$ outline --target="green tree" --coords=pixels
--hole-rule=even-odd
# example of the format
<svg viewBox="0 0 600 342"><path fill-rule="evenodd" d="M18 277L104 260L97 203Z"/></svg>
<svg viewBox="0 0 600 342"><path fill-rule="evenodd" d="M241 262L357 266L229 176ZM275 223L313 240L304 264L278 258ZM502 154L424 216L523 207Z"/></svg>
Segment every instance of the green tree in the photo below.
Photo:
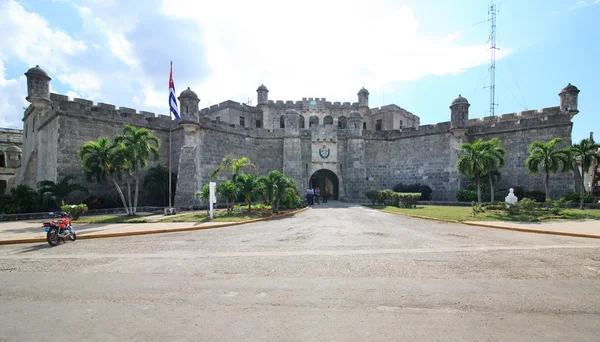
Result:
<svg viewBox="0 0 600 342"><path fill-rule="evenodd" d="M459 154L459 159L457 162L457 168L460 174L467 177L475 178L478 196L478 203L481 203L481 180L482 176L488 175L491 171L499 169L504 163L505 150L501 147L500 142L497 138L486 141L479 139L473 143L466 143L461 146L461 150Z"/></svg>
<svg viewBox="0 0 600 342"><path fill-rule="evenodd" d="M102 183L108 181L112 182L120 197L126 212L129 216L130 212L121 188L116 179L120 179L120 175L124 163L123 158L123 154L115 151L114 144L110 143L108 138L103 137L96 141L89 141L83 144L78 151L77 156L82 161L84 169L89 181L95 179L97 183Z"/></svg>
<svg viewBox="0 0 600 342"><path fill-rule="evenodd" d="M76 191L79 191L87 193L88 189L78 184L70 183L74 178L73 176L69 175L64 177L57 183L47 180L42 181L38 182L38 191L41 195L50 199L54 201L58 205L64 205L64 199L70 194Z"/></svg>
<svg viewBox="0 0 600 342"><path fill-rule="evenodd" d="M496 162L492 169L489 170L487 174L489 183L490 193L490 202L495 202L495 195L494 186L497 181L501 179L501 173L498 171L505 166L506 150L502 146L500 141L497 137L487 141L486 146L491 154L496 158Z"/></svg>
<svg viewBox="0 0 600 342"><path fill-rule="evenodd" d="M156 196L152 196L152 203L164 206L167 206L169 193L169 172L168 167L158 164L160 165L154 166L149 168L142 185L145 190L152 194L156 194ZM177 174L173 172L171 174L171 180L172 196L175 193ZM171 198L172 201L175 198Z"/></svg>
<svg viewBox="0 0 600 342"><path fill-rule="evenodd" d="M296 185L294 180L287 177L282 173L278 171L274 170L269 173L268 178L270 178L273 183L273 211L278 214L279 208L282 203L288 203L292 202L295 198L296 194Z"/></svg>
<svg viewBox="0 0 600 342"><path fill-rule="evenodd" d="M124 146L124 161L130 175L134 177L135 181L135 189L134 202L130 212L134 215L137 213L137 207L139 191L139 184L138 169L147 167L151 158L158 159L158 147L160 147L160 142L159 138L151 134L149 130L145 128L138 129L131 125L126 124L123 128L123 133L116 135L114 139L116 144Z"/></svg>
<svg viewBox="0 0 600 342"><path fill-rule="evenodd" d="M209 175L209 179L212 180L221 172L226 173L232 172L231 180L235 183L237 181L237 177L243 168L252 168L256 174L256 166L250 162L250 161L247 157L243 157L238 159L234 159L233 156L230 154L223 158L219 166Z"/></svg>
<svg viewBox="0 0 600 342"><path fill-rule="evenodd" d="M211 211L210 210L210 202L209 204L210 196L210 186L209 184L205 184L201 190L196 190L194 193L194 197L203 203L207 203L207 212ZM220 197L220 189L221 188L217 187L215 193L216 201L218 201Z"/></svg>
<svg viewBox="0 0 600 342"><path fill-rule="evenodd" d="M227 213L230 214L233 208L235 201L239 195L239 189L236 183L230 180L218 184L218 188L221 195L225 200L226 203Z"/></svg>
<svg viewBox="0 0 600 342"><path fill-rule="evenodd" d="M251 203L252 199L257 193L258 185L256 177L252 175L246 174L242 174L237 177L237 182L240 193L243 197L248 206L248 211L251 212Z"/></svg>
<svg viewBox="0 0 600 342"><path fill-rule="evenodd" d="M600 145L592 142L588 139L583 139L580 143L572 145L570 149L573 156L577 163L581 163L582 170L581 177L580 204L580 209L583 209L585 190L585 174L591 167L594 159L600 160L600 155L598 152L600 148ZM578 165L575 163L575 169L578 169Z"/></svg>
<svg viewBox="0 0 600 342"><path fill-rule="evenodd" d="M272 179L267 176L262 176L257 179L257 181L259 185L258 190L261 197L264 201L266 205L271 205L273 200L274 194L274 184L273 179Z"/></svg>
<svg viewBox="0 0 600 342"><path fill-rule="evenodd" d="M546 143L542 141L535 141L530 144L528 150L530 154L528 158L525 161L526 167L530 173L535 174L542 172L545 176L544 181L546 196L546 208L548 208L550 198L549 187L549 179L550 173L557 173L559 170L566 171L570 170L571 161L572 159L570 149L556 149L556 145L564 140L560 138L556 138Z"/></svg>
<svg viewBox="0 0 600 342"><path fill-rule="evenodd" d="M37 193L27 185L21 184L9 190L10 191L6 201L3 205L5 211L9 213L17 213L30 212L34 209L34 205L36 201Z"/></svg>

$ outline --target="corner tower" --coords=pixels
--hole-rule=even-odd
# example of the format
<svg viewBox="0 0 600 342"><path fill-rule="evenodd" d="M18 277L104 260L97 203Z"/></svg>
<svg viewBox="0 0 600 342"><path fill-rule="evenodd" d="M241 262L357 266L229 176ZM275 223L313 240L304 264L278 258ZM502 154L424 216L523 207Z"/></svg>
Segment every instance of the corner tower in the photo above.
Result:
<svg viewBox="0 0 600 342"><path fill-rule="evenodd" d="M451 128L462 128L466 127L469 117L468 113L470 105L467 100L467 99L463 97L459 94L457 98L454 100L449 108L451 109Z"/></svg>
<svg viewBox="0 0 600 342"><path fill-rule="evenodd" d="M199 120L199 104L200 100L195 92L188 87L186 90L182 91L178 99L180 101L181 113L181 119L184 120L198 122Z"/></svg>
<svg viewBox="0 0 600 342"><path fill-rule="evenodd" d="M572 119L574 115L578 114L578 95L580 91L577 87L572 85L570 83L559 93L560 101L560 111L563 113L569 113Z"/></svg>
<svg viewBox="0 0 600 342"><path fill-rule="evenodd" d="M261 84L257 89L257 105L264 105L268 104L268 95L269 91L266 86L263 85L265 84Z"/></svg>
<svg viewBox="0 0 600 342"><path fill-rule="evenodd" d="M34 67L29 69L25 74L27 78L27 85L28 95L25 99L29 102L36 108L41 109L47 108L51 102L50 98L49 83L51 79L46 72L37 65Z"/></svg>
<svg viewBox="0 0 600 342"><path fill-rule="evenodd" d="M359 109L360 113L364 115L368 111L369 107L369 94L368 90L363 87L358 93L358 101Z"/></svg>

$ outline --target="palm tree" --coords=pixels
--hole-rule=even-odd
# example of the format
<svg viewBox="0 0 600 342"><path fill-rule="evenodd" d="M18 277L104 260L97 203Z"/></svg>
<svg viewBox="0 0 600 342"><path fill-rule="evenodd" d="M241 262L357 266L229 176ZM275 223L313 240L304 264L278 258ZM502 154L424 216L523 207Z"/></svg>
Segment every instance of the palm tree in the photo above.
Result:
<svg viewBox="0 0 600 342"><path fill-rule="evenodd" d="M559 170L566 171L570 170L569 166L572 159L570 149L562 149L556 150L555 148L557 144L562 142L563 138L555 138L549 142L537 141L532 142L529 147L529 157L525 160L525 164L530 173L537 174L541 171L545 174L544 185L545 183L546 201L546 208L548 208L550 196L549 191L549 177L550 173L557 173Z"/></svg>
<svg viewBox="0 0 600 342"><path fill-rule="evenodd" d="M116 144L121 144L124 148L124 158L129 172L135 179L135 190L134 201L131 212L134 216L137 211L137 207L139 191L139 185L138 168L143 168L147 167L151 157L158 160L158 148L160 144L159 138L151 134L149 130L145 128L136 129L134 126L126 124L123 128L123 134L116 135L114 140Z"/></svg>
<svg viewBox="0 0 600 342"><path fill-rule="evenodd" d="M237 176L243 168L248 167L252 168L256 174L256 166L250 162L250 161L247 157L243 157L238 159L234 159L232 155L230 154L223 158L219 166L210 174L209 179L212 180L221 172L225 172L226 173L231 172L232 174L231 180L235 183L237 180Z"/></svg>
<svg viewBox="0 0 600 342"><path fill-rule="evenodd" d="M293 179L288 178L282 173L278 171L274 170L269 173L268 178L270 178L273 183L273 211L278 214L279 210L280 203L292 202L295 197L296 193L296 185Z"/></svg>
<svg viewBox="0 0 600 342"><path fill-rule="evenodd" d="M239 189L236 183L230 180L220 183L218 187L220 193L224 198L226 203L227 213L230 214L232 210L234 204L239 194Z"/></svg>
<svg viewBox="0 0 600 342"><path fill-rule="evenodd" d="M64 177L57 183L47 180L42 181L38 182L38 191L42 196L52 198L57 204L64 205L64 199L71 193L77 191L88 192L88 189L78 184L73 184L69 183L75 178L71 175L69 175Z"/></svg>
<svg viewBox="0 0 600 342"><path fill-rule="evenodd" d="M6 203L3 205L5 210L10 213L15 213L30 212L33 208L37 195L35 191L28 186L23 184L21 184L11 189Z"/></svg>
<svg viewBox="0 0 600 342"><path fill-rule="evenodd" d="M494 202L495 200L495 193L494 186L501 178L501 173L497 170L493 170L488 173L488 174L490 193L491 198L490 202Z"/></svg>
<svg viewBox="0 0 600 342"><path fill-rule="evenodd" d="M585 190L585 182L584 178L587 170L589 170L593 163L593 159L600 160L600 155L597 151L600 149L600 145L590 141L589 139L584 139L578 144L574 144L570 149L575 159L580 163L581 163L582 171L580 175L581 177L580 204L580 209L583 209Z"/></svg>
<svg viewBox="0 0 600 342"><path fill-rule="evenodd" d="M130 212L121 188L117 181L122 170L123 161L123 157L122 153L117 153L114 148L114 145L110 143L108 138L103 137L96 141L89 141L82 145L78 151L77 156L83 162L83 166L89 181L94 179L99 183L103 183L109 179L116 188L121 199L126 212L129 216Z"/></svg>
<svg viewBox="0 0 600 342"><path fill-rule="evenodd" d="M252 197L256 195L258 187L257 186L258 184L255 176L246 174L242 174L237 177L237 183L241 194L244 198L248 206L248 212L252 211L251 210L251 203Z"/></svg>
<svg viewBox="0 0 600 342"><path fill-rule="evenodd" d="M198 199L200 202L204 202L208 203L210 199L210 186L209 184L205 184L201 190L196 190L194 193L194 197ZM220 191L218 187L214 190L216 190L215 194L216 202L220 196ZM207 213L208 213L210 209L210 205L207 205Z"/></svg>
<svg viewBox="0 0 600 342"><path fill-rule="evenodd" d="M501 173L498 171L505 166L506 150L502 146L500 141L498 138L494 138L489 140L487 146L490 152L496 157L497 163L493 169L488 172L488 176L490 192L491 199L490 202L494 202L494 183L501 179Z"/></svg>
<svg viewBox="0 0 600 342"><path fill-rule="evenodd" d="M168 202L169 190L169 172L168 167L160 165L149 168L142 185L149 193L156 194L160 194L160 199L157 195L156 197L153 196L154 203L160 203L160 205L166 206ZM177 174L172 172L171 175L171 186L174 190L176 185ZM173 194L176 191L172 191Z"/></svg>
<svg viewBox="0 0 600 342"><path fill-rule="evenodd" d="M478 203L481 203L481 177L488 174L492 171L500 168L504 163L505 150L501 147L500 142L497 138L486 141L479 139L472 144L466 143L461 146L461 150L457 164L457 169L461 175L472 178L474 177L476 181L478 196Z"/></svg>
<svg viewBox="0 0 600 342"><path fill-rule="evenodd" d="M260 191L260 194L266 205L271 205L274 195L274 184L273 179L272 179L267 176L262 176L257 179L257 181L259 184L258 190Z"/></svg>

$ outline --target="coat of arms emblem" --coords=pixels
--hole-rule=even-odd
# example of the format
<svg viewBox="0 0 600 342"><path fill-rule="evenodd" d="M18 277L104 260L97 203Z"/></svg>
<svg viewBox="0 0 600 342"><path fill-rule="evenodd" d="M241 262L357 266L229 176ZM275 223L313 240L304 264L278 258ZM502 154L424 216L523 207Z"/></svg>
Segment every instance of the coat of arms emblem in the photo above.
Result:
<svg viewBox="0 0 600 342"><path fill-rule="evenodd" d="M325 160L330 154L330 149L328 149L324 144L322 149L319 149L319 153L320 157L324 158Z"/></svg>

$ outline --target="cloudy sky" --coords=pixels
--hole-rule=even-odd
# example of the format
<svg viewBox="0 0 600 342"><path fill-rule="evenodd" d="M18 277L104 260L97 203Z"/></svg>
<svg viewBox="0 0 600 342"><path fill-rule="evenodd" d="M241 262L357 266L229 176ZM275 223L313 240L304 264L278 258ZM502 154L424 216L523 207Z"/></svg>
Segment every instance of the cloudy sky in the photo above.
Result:
<svg viewBox="0 0 600 342"><path fill-rule="evenodd" d="M123 0L0 0L0 127L20 127L26 93L25 71L37 63L51 75L52 92L168 115L168 84L169 62L173 61L174 80L178 93L189 86L200 96L201 108L227 100L256 103L256 89L262 82L269 88L271 100L299 100L303 97L325 97L331 101L357 101L356 93L363 86L369 90L371 107L394 103L420 116L422 124L449 121L449 104L460 93L471 102L470 117L485 117L489 111L489 91L483 88L489 83L489 22L480 23L488 18L488 2L484 0L392 0L305 0L301 1L263 0L247 1ZM600 93L598 60L600 44L596 43L600 34L600 0L496 0L500 12L498 16L497 114L559 105L558 92L569 82L580 88L579 114L574 120L573 139L578 140L588 136L590 130L597 130L600 138Z"/></svg>

